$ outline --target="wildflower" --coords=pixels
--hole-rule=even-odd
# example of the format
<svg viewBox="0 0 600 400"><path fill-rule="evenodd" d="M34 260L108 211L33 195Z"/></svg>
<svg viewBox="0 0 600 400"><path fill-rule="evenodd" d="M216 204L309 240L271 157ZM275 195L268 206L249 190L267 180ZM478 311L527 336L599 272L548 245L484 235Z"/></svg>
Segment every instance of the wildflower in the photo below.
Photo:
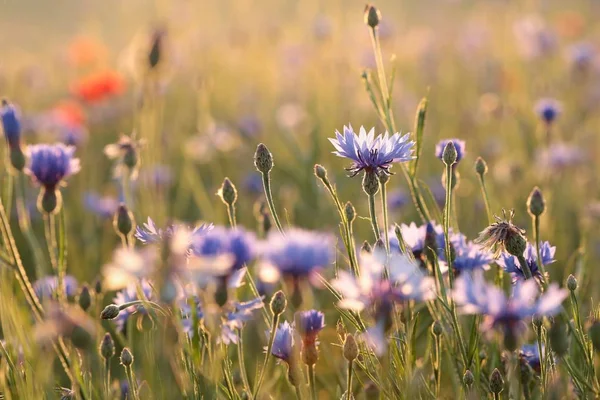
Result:
<svg viewBox="0 0 600 400"><path fill-rule="evenodd" d="M198 228L194 231L191 246L192 253L196 256L215 256L225 254L229 254L233 256L231 270L238 270L251 261L257 254L257 246L256 239L253 233L245 231L243 228L230 229L223 227L214 227L199 234Z"/></svg>
<svg viewBox="0 0 600 400"><path fill-rule="evenodd" d="M559 116L562 111L562 104L558 101L554 99L550 98L542 98L536 103L535 110L541 120L547 124L551 124Z"/></svg>
<svg viewBox="0 0 600 400"><path fill-rule="evenodd" d="M322 312L315 310L309 310L296 313L296 323L297 329L305 345L307 346L315 344L317 336L321 330L325 327L324 316Z"/></svg>
<svg viewBox="0 0 600 400"><path fill-rule="evenodd" d="M426 237L428 228L432 231L436 245L433 250L437 252L444 249L444 237L443 226L431 223L418 226L412 221L410 225L402 224L400 226L401 235L405 245L407 246L407 250L411 251L416 260L421 260L424 256L424 252L426 249ZM400 252L400 246L394 230L389 231L390 247L393 250Z"/></svg>
<svg viewBox="0 0 600 400"><path fill-rule="evenodd" d="M481 272L476 272L471 275L462 275L456 281L453 296L462 313L469 314L480 314L486 316L481 328L485 332L494 329L498 329L504 334L506 347L510 350L514 350L518 337L524 333L526 326L523 320L535 316L552 316L559 312L563 301L567 295L567 291L559 288L553 283L540 297L536 299L538 293L537 284L534 280L520 281L514 286L512 296L507 298L500 288L486 283Z"/></svg>
<svg viewBox="0 0 600 400"><path fill-rule="evenodd" d="M532 344L526 344L521 347L519 351L519 357L531 367L535 371L539 373L541 364L540 359L540 355L539 348L537 342ZM544 345L542 345L542 351L544 351Z"/></svg>
<svg viewBox="0 0 600 400"><path fill-rule="evenodd" d="M124 304L137 300L153 300L154 296L153 288L147 279L143 279L140 281L131 283L124 289L117 293L116 297L113 300L114 304L119 307ZM117 330L122 332L124 329L129 317L136 313L145 314L146 311L143 305L139 304L130 306L120 311L119 315L115 319ZM138 294L138 285L143 295L146 298L140 298Z"/></svg>
<svg viewBox="0 0 600 400"><path fill-rule="evenodd" d="M33 284L33 288L36 295L40 300L51 299L57 295L58 285L58 276L47 276L37 280ZM64 288L66 297L73 297L77 294L78 285L77 281L73 276L67 275L64 279Z"/></svg>
<svg viewBox="0 0 600 400"><path fill-rule="evenodd" d="M117 210L119 206L119 202L116 198L109 196L101 196L96 193L89 192L84 195L84 205L86 209L103 218L112 218Z"/></svg>
<svg viewBox="0 0 600 400"><path fill-rule="evenodd" d="M105 155L110 159L117 161L114 172L114 177L121 177L127 172L132 179L136 179L137 177L139 166L139 149L143 146L144 142L143 140L136 140L133 134L131 137L125 135L121 135L118 142L106 145L104 148Z"/></svg>
<svg viewBox="0 0 600 400"><path fill-rule="evenodd" d="M28 146L26 151L29 161L26 171L36 182L43 186L38 199L38 208L41 212L54 213L60 211L62 197L57 189L60 185L64 185L65 180L70 176L77 173L80 169L80 162L78 158L74 158L73 154L76 148L59 143L52 145L41 144Z"/></svg>
<svg viewBox="0 0 600 400"><path fill-rule="evenodd" d="M465 154L465 148L466 144L464 140L456 139L444 139L439 142L436 146L436 150L435 154L438 159L442 160L444 151L448 142L452 142L454 144L456 152L456 157L455 164L457 164L461 161Z"/></svg>
<svg viewBox="0 0 600 400"><path fill-rule="evenodd" d="M126 85L124 78L117 71L107 70L94 73L85 77L74 83L71 89L74 95L91 104L100 102L119 95L125 91Z"/></svg>
<svg viewBox="0 0 600 400"><path fill-rule="evenodd" d="M565 168L582 164L586 157L584 151L578 146L566 143L553 143L548 148L540 149L536 156L536 162L541 169L560 170Z"/></svg>
<svg viewBox="0 0 600 400"><path fill-rule="evenodd" d="M389 174L393 163L397 163L406 162L414 159L413 152L414 142L409 140L410 134L400 135L400 133L396 133L391 136L387 133L375 137L373 128L368 132L361 126L358 136L353 130L351 126L344 126L343 135L336 131L336 139L329 139L336 149L333 153L340 157L348 158L353 161L352 166L346 169L351 173L351 176L355 176L363 170L368 173L381 174L379 173Z"/></svg>
<svg viewBox="0 0 600 400"><path fill-rule="evenodd" d="M388 193L388 207L392 210L398 210L402 208L411 202L410 197L404 191L400 190L395 190Z"/></svg>
<svg viewBox="0 0 600 400"><path fill-rule="evenodd" d="M238 129L242 135L248 138L254 138L258 136L263 129L261 121L258 116L252 114L248 114L241 117L238 121L237 125Z"/></svg>
<svg viewBox="0 0 600 400"><path fill-rule="evenodd" d="M523 236L525 231L513 224L512 220L514 217L514 210L510 210L507 217L507 212L503 210L503 218L495 217L497 222L493 223L481 232L475 242L481 245L484 250L490 251L494 251L494 258L498 257L502 251L506 251L510 254L519 254L517 247L521 247L520 241L525 241ZM522 250L525 250L525 243Z"/></svg>
<svg viewBox="0 0 600 400"><path fill-rule="evenodd" d="M567 58L569 63L574 70L580 71L584 71L588 69L594 63L596 56L596 49L591 43L587 42L580 42L572 45L568 47L567 52Z"/></svg>
<svg viewBox="0 0 600 400"><path fill-rule="evenodd" d="M21 141L21 121L20 112L18 108L3 98L0 110L0 118L2 125L4 134L10 149L20 149Z"/></svg>
<svg viewBox="0 0 600 400"><path fill-rule="evenodd" d="M457 273L468 271L470 272L476 270L481 269L485 270L489 269L489 265L492 261L492 254L484 250L478 245L470 241L467 241L463 235L455 234L450 238L453 250L453 257L452 266ZM445 260L445 252L440 252L440 259Z"/></svg>
<svg viewBox="0 0 600 400"><path fill-rule="evenodd" d="M158 250L154 247L149 247L139 250L127 247L122 247L114 250L112 261L103 266L102 272L104 277L103 288L110 290L120 289L136 283L139 279L146 278L152 275L159 257Z"/></svg>
<svg viewBox="0 0 600 400"><path fill-rule="evenodd" d="M135 236L139 241L145 244L158 243L167 238L172 238L178 231L187 227L176 224L172 224L163 229L157 227L153 220L149 216L146 223L141 226L137 226ZM190 246L194 237L200 236L212 230L214 225L210 224L205 224L203 223L192 229L190 233Z"/></svg>
<svg viewBox="0 0 600 400"><path fill-rule="evenodd" d="M277 327L273 344L271 351L271 354L275 357L289 364L291 361L293 348L294 344L294 340L295 330L293 325L290 325L286 320Z"/></svg>
<svg viewBox="0 0 600 400"><path fill-rule="evenodd" d="M242 186L245 191L249 193L256 194L263 194L263 186L262 179L261 175L254 172L247 174L244 180Z"/></svg>
<svg viewBox="0 0 600 400"><path fill-rule="evenodd" d="M517 257L507 254L502 254L497 262L506 272L512 275L514 284L518 280L524 280L525 276L519 261ZM530 243L527 243L527 247L523 254L525 260L534 278L540 279L544 279L537 260L537 252L535 246ZM547 266L555 261L554 257L556 250L556 246L551 246L549 242L540 243L540 252L542 265Z"/></svg>

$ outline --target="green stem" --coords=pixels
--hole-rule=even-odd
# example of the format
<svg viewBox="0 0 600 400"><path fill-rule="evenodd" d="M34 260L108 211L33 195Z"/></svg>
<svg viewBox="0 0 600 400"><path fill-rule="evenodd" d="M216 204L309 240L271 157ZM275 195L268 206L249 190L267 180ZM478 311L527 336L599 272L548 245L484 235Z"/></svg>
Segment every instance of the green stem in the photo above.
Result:
<svg viewBox="0 0 600 400"><path fill-rule="evenodd" d="M540 220L539 216L533 216L533 221L534 237L536 249L537 264L542 274L543 279L541 280L545 283L547 278L546 276L546 272L541 255L540 244Z"/></svg>
<svg viewBox="0 0 600 400"><path fill-rule="evenodd" d="M350 400L353 398L352 393L352 385L353 365L353 361L349 361L348 365L347 376L347 385L346 396L346 400Z"/></svg>
<svg viewBox="0 0 600 400"><path fill-rule="evenodd" d="M238 335L238 343L237 347L238 355L238 360L240 371L241 377L245 391L250 397L252 392L249 384L248 377L245 365L243 345L243 336L242 329L240 329Z"/></svg>
<svg viewBox="0 0 600 400"><path fill-rule="evenodd" d="M388 217L387 196L387 183L381 182L381 195L383 214L384 234L385 242L385 246L387 254L391 253L390 252L389 233Z"/></svg>
<svg viewBox="0 0 600 400"><path fill-rule="evenodd" d="M545 364L546 360L544 356L544 352L542 346L543 336L542 327L541 325L536 328L537 332L537 340L538 350L540 357L540 391L543 399L544 395L546 382L546 374L547 370Z"/></svg>
<svg viewBox="0 0 600 400"><path fill-rule="evenodd" d="M274 314L273 316L270 336L262 368L255 388L252 397L257 398L261 388L268 365L271 355L272 348L278 327L279 319L280 314Z"/></svg>
<svg viewBox="0 0 600 400"><path fill-rule="evenodd" d="M481 191L485 206L488 219L488 223L490 224L494 222L493 214L492 213L488 194L485 183L485 179L483 175L479 174L478 173Z"/></svg>
<svg viewBox="0 0 600 400"><path fill-rule="evenodd" d="M107 399L110 398L110 358L106 358L105 361L104 365L105 369L105 395Z"/></svg>
<svg viewBox="0 0 600 400"><path fill-rule="evenodd" d="M376 240L380 240L380 232L377 220L375 206L375 199L374 195L368 195L369 203L369 210L371 222L374 233Z"/></svg>
<svg viewBox="0 0 600 400"><path fill-rule="evenodd" d="M445 250L446 260L448 267L449 280L450 288L453 288L454 275L453 266L449 236L452 194L452 165L446 165L445 173L446 183L446 194L445 198L444 219L444 230Z"/></svg>
<svg viewBox="0 0 600 400"><path fill-rule="evenodd" d="M317 394L315 377L314 364L312 365L308 365L309 382L311 390L311 396L312 400L317 400Z"/></svg>
<svg viewBox="0 0 600 400"><path fill-rule="evenodd" d="M227 209L229 222L231 227L233 228L237 227L236 226L235 208L234 204L227 204Z"/></svg>
<svg viewBox="0 0 600 400"><path fill-rule="evenodd" d="M272 195L270 184L270 173L262 173L262 178L264 190L267 201L271 214L280 233L284 235L284 231L276 211L273 200Z"/></svg>
<svg viewBox="0 0 600 400"><path fill-rule="evenodd" d="M532 274L528 264L525 259L523 255L522 254L516 257L518 258L518 259L526 279L530 279L532 278Z"/></svg>

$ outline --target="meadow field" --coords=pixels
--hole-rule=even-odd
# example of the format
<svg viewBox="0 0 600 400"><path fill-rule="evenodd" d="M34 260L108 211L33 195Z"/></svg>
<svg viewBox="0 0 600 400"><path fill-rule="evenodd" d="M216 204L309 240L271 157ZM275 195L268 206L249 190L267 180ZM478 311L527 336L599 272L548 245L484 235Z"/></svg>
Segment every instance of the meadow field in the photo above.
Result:
<svg viewBox="0 0 600 400"><path fill-rule="evenodd" d="M381 1L367 5L356 0L87 1L8 0L0 4L0 130L5 136L0 173L0 398L5 399L453 399L600 399L600 274L597 270L600 256L600 55L600 3L590 0L463 0Z"/></svg>

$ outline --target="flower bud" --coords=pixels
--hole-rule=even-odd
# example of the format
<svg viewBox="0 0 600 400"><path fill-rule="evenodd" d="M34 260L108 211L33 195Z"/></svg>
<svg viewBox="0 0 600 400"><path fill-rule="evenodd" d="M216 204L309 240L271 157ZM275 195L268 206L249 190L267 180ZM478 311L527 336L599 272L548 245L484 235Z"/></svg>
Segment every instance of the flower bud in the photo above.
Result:
<svg viewBox="0 0 600 400"><path fill-rule="evenodd" d="M441 323L439 323L441 322L437 320L433 322L431 329L432 333L436 336L440 336L443 332L443 328Z"/></svg>
<svg viewBox="0 0 600 400"><path fill-rule="evenodd" d="M594 348L596 352L600 352L600 321L594 321L588 330L588 334L592 342Z"/></svg>
<svg viewBox="0 0 600 400"><path fill-rule="evenodd" d="M106 360L110 359L114 356L115 352L115 346L114 341L111 335L107 332L103 338L100 345L99 350L100 355Z"/></svg>
<svg viewBox="0 0 600 400"><path fill-rule="evenodd" d="M80 291L78 299L78 303L81 308L85 311L87 311L91 305L92 303L92 294L88 286L87 285L83 285Z"/></svg>
<svg viewBox="0 0 600 400"><path fill-rule="evenodd" d="M350 201L349 201L345 204L345 208L344 210L346 218L346 220L350 223L352 223L354 220L356 216L356 212L354 207Z"/></svg>
<svg viewBox="0 0 600 400"><path fill-rule="evenodd" d="M101 319L108 320L114 319L115 318L119 315L120 311L119 306L118 306L114 304L110 304L105 307L101 313Z"/></svg>
<svg viewBox="0 0 600 400"><path fill-rule="evenodd" d="M134 358L130 350L126 347L122 349L122 352L120 357L120 361L121 363L124 367L128 367L131 366L134 360Z"/></svg>
<svg viewBox="0 0 600 400"><path fill-rule="evenodd" d="M369 196L374 196L378 193L380 185L379 180L376 173L371 171L367 171L364 175L362 185L364 192Z"/></svg>
<svg viewBox="0 0 600 400"><path fill-rule="evenodd" d="M375 29L379 24L382 18L382 16L380 12L375 6L368 4L367 4L365 8L364 19L365 24L366 24L373 29Z"/></svg>
<svg viewBox="0 0 600 400"><path fill-rule="evenodd" d="M467 369L464 374L463 377L463 382L465 386L470 387L473 385L474 381L474 377L473 373L469 370Z"/></svg>
<svg viewBox="0 0 600 400"><path fill-rule="evenodd" d="M113 226L115 230L118 235L122 235L126 237L130 236L133 232L135 224L135 220L133 215L124 203L121 203L118 208L113 218Z"/></svg>
<svg viewBox="0 0 600 400"><path fill-rule="evenodd" d="M223 182L221 187L218 191L217 194L226 205L232 205L236 203L237 197L237 191L230 179L226 177Z"/></svg>
<svg viewBox="0 0 600 400"><path fill-rule="evenodd" d="M367 253L371 253L372 252L372 248L370 244L366 241L364 241L361 247L361 252Z"/></svg>
<svg viewBox="0 0 600 400"><path fill-rule="evenodd" d="M270 307L273 314L278 315L282 314L285 310L287 306L287 300L285 294L280 290L273 295L273 296L270 303Z"/></svg>
<svg viewBox="0 0 600 400"><path fill-rule="evenodd" d="M456 163L457 161L458 155L454 142L451 140L449 140L446 145L443 151L442 156L442 161L443 161L445 165L450 166Z"/></svg>
<svg viewBox="0 0 600 400"><path fill-rule="evenodd" d="M535 187L530 194L527 201L527 205L530 215L539 217L544 213L545 209L545 201L542 194L541 190L537 187Z"/></svg>
<svg viewBox="0 0 600 400"><path fill-rule="evenodd" d="M548 333L549 340L553 351L560 357L566 355L569 349L569 344L568 335L565 324L560 320L556 319L552 325Z"/></svg>
<svg viewBox="0 0 600 400"><path fill-rule="evenodd" d="M260 172L264 174L268 174L274 166L272 154L271 154L266 146L261 142L257 147L254 158L254 162L256 169Z"/></svg>
<svg viewBox="0 0 600 400"><path fill-rule="evenodd" d="M358 357L359 351L358 345L356 340L352 334L347 334L344 342L343 353L344 357L350 362L354 360Z"/></svg>
<svg viewBox="0 0 600 400"><path fill-rule="evenodd" d="M475 169L476 173L482 177L487 173L488 169L487 164L483 158L479 157L478 157L475 163Z"/></svg>
<svg viewBox="0 0 600 400"><path fill-rule="evenodd" d="M491 392L495 394L498 394L502 392L504 388L504 381L502 376L500 372L497 368L495 368L492 373L490 377L489 387Z"/></svg>
<svg viewBox="0 0 600 400"><path fill-rule="evenodd" d="M578 285L577 279L573 276L575 275L570 274L567 279L566 284L569 291L573 292L577 289Z"/></svg>
<svg viewBox="0 0 600 400"><path fill-rule="evenodd" d="M148 54L148 59L149 65L151 69L155 68L159 63L161 59L161 56L163 44L163 38L166 33L162 30L159 29L154 32L152 39L152 44L150 50Z"/></svg>
<svg viewBox="0 0 600 400"><path fill-rule="evenodd" d="M97 278L94 283L94 290L96 294L101 294L102 292L102 280L101 278Z"/></svg>
<svg viewBox="0 0 600 400"><path fill-rule="evenodd" d="M323 181L327 181L328 179L327 175L327 171L323 166L319 164L315 164L314 168L314 172L317 177Z"/></svg>

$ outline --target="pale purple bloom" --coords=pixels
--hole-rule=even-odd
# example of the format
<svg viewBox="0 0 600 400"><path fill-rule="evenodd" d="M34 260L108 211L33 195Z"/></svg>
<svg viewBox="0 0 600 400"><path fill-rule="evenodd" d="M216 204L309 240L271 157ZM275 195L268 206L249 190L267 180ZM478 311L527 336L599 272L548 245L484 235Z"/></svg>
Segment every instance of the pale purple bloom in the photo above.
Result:
<svg viewBox="0 0 600 400"><path fill-rule="evenodd" d="M147 222L142 225L144 226L137 226L135 236L140 241L145 244L153 243L157 243L164 239L173 237L178 230L183 228L182 226L175 224L168 225L165 229L158 228L152 219L149 216ZM213 229L213 224L202 224L192 229L190 236L190 240L206 233Z"/></svg>
<svg viewBox="0 0 600 400"><path fill-rule="evenodd" d="M550 124L561 114L562 110L562 104L558 100L551 98L542 98L536 103L535 107L535 111L538 115L545 123Z"/></svg>
<svg viewBox="0 0 600 400"><path fill-rule="evenodd" d="M540 372L541 361L540 360L540 354L539 350L538 343L534 343L532 344L526 344L521 347L519 351L519 357L525 361L535 372ZM544 346L542 343L542 353L544 350Z"/></svg>
<svg viewBox="0 0 600 400"><path fill-rule="evenodd" d="M238 128L241 134L246 137L252 138L258 136L262 130L262 124L258 116L251 114L243 116L239 119L238 124Z"/></svg>
<svg viewBox="0 0 600 400"><path fill-rule="evenodd" d="M36 295L39 299L51 299L56 293L58 289L58 276L47 276L39 279L33 283L33 288ZM64 284L65 294L67 297L71 297L75 296L77 291L78 285L77 280L73 276L67 275L64 279Z"/></svg>
<svg viewBox="0 0 600 400"><path fill-rule="evenodd" d="M89 192L84 195L84 204L87 209L101 217L106 218L112 218L116 212L119 206L120 202L116 198L109 196L101 196L96 193Z"/></svg>
<svg viewBox="0 0 600 400"><path fill-rule="evenodd" d="M280 276L296 279L304 277L310 278L314 273L326 267L333 262L335 247L332 236L326 234L294 228L287 230L285 236L277 232L270 232L263 248L263 262L260 275L263 280L270 282L278 280Z"/></svg>
<svg viewBox="0 0 600 400"><path fill-rule="evenodd" d="M325 322L324 315L321 311L314 310L302 311L296 313L296 327L305 344L314 344L317 336L321 330L325 327Z"/></svg>
<svg viewBox="0 0 600 400"><path fill-rule="evenodd" d="M445 147L450 141L454 144L457 154L456 163L460 162L464 156L466 152L465 148L466 146L466 141L454 138L452 139L445 139L438 142L436 146L435 154L438 159L442 160Z"/></svg>
<svg viewBox="0 0 600 400"><path fill-rule="evenodd" d="M525 319L529 319L534 316L552 316L560 312L562 302L567 297L567 291L559 288L556 284L549 285L547 290L538 297L538 283L534 280L519 281L514 287L512 295L507 298L501 289L486 282L481 272L477 271L471 275L467 274L461 275L455 282L453 297L461 312L465 314L478 314L486 316L481 329L485 331L497 329L515 336L526 329Z"/></svg>
<svg viewBox="0 0 600 400"><path fill-rule="evenodd" d="M141 300L138 295L138 285L140 286L143 293L147 300L151 301L154 297L154 292L152 287L148 280L144 279L139 282L133 282L124 289L118 292L116 296L113 300L114 304L118 306L137 300ZM130 316L136 313L146 314L145 306L141 305L133 305L122 310L115 319L118 331L123 331Z"/></svg>
<svg viewBox="0 0 600 400"><path fill-rule="evenodd" d="M472 271L481 269L485 270L489 269L489 264L493 261L493 257L491 253L482 249L482 247L476 244L471 241L467 241L465 236L461 234L453 234L450 239L452 245L454 249L454 260L452 265L455 271L459 273ZM445 251L443 251L440 256L441 259L445 260Z"/></svg>
<svg viewBox="0 0 600 400"><path fill-rule="evenodd" d="M27 154L29 159L29 163L27 169L27 173L32 176L35 180L49 191L54 191L66 178L80 171L80 162L78 158L74 158L75 147L65 145L61 143L51 145L45 144L31 145L27 147Z"/></svg>
<svg viewBox="0 0 600 400"><path fill-rule="evenodd" d="M510 273L513 278L513 284L518 280L524 280L525 276L519 261L518 258L504 252L497 261L500 266L502 266L506 273ZM535 245L528 243L523 255L531 272L533 277L538 278L543 278L537 259L537 253ZM542 259L542 265L545 266L554 262L555 262L555 257L556 247L549 244L551 243L547 242L540 243L540 255Z"/></svg>
<svg viewBox="0 0 600 400"><path fill-rule="evenodd" d="M242 228L231 229L222 227L214 227L214 228L199 235L193 234L191 246L192 253L196 256L201 257L213 257L225 254L232 255L232 261L231 270L238 270L254 259L258 252L256 237L253 233L246 231Z"/></svg>
<svg viewBox="0 0 600 400"><path fill-rule="evenodd" d="M584 162L586 158L584 151L579 147L575 145L564 143L554 143L548 148L540 150L537 155L537 163L540 168L558 170L578 165Z"/></svg>
<svg viewBox="0 0 600 400"><path fill-rule="evenodd" d="M343 135L336 131L336 139L329 139L336 149L333 153L340 157L348 158L353 161L352 166L347 169L353 177L361 171L390 174L389 170L393 163L407 162L415 158L413 152L414 142L409 140L411 134L400 135L400 133L396 133L391 136L387 133L378 135L375 138L374 127L368 132L361 126L358 136L353 130L351 126L344 126Z"/></svg>
<svg viewBox="0 0 600 400"><path fill-rule="evenodd" d="M292 354L294 343L294 326L289 324L286 320L280 324L276 331L271 353L275 357L287 363L291 361ZM267 332L267 336L271 333Z"/></svg>

